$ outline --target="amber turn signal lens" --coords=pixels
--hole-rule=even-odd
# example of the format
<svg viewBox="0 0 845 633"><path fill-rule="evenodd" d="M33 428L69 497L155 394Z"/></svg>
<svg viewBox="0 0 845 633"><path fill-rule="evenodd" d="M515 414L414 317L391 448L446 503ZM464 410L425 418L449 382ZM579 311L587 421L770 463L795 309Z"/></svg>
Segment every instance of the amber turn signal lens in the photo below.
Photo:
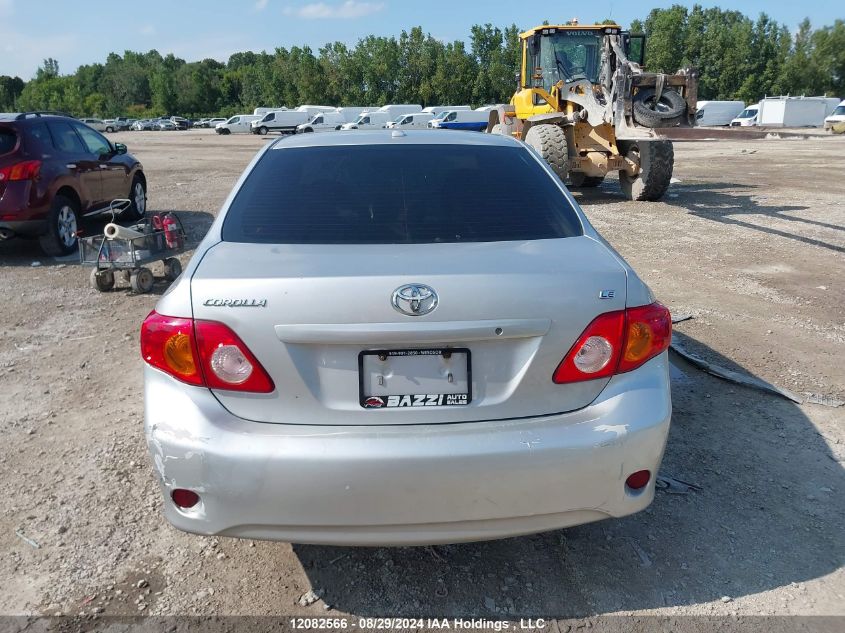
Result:
<svg viewBox="0 0 845 633"><path fill-rule="evenodd" d="M628 328L626 346L624 356L625 361L632 362L638 362L647 356L651 350L653 338L653 334L648 324L641 322L629 323Z"/></svg>
<svg viewBox="0 0 845 633"><path fill-rule="evenodd" d="M190 336L180 332L169 337L164 344L164 357L167 364L173 371L184 376L191 376L195 374L197 370L194 359Z"/></svg>

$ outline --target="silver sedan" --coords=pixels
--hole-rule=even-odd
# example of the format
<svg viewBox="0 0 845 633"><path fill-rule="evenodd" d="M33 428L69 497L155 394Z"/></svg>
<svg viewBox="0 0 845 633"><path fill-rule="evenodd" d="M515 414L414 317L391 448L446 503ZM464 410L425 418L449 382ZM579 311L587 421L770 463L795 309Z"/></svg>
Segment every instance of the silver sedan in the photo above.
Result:
<svg viewBox="0 0 845 633"><path fill-rule="evenodd" d="M145 430L168 521L188 532L307 543L363 545L450 543L526 534L636 513L651 503L671 417L667 351L671 334L670 315L623 259L597 234L561 181L531 148L509 137L469 133L379 131L290 136L267 145L247 167L185 271L142 324L141 345L145 365Z"/></svg>

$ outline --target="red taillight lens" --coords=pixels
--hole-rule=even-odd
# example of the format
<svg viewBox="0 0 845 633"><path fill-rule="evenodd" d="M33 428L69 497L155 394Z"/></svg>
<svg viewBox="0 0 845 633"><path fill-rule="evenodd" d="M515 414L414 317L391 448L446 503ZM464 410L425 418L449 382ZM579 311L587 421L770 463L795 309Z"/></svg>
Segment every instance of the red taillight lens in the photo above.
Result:
<svg viewBox="0 0 845 633"><path fill-rule="evenodd" d="M194 333L194 324L192 319L178 318L161 315L153 311L146 318L141 327L141 351L143 359L149 364L188 384L204 385Z"/></svg>
<svg viewBox="0 0 845 633"><path fill-rule="evenodd" d="M213 389L221 389L262 393L271 393L275 388L272 380L264 369L247 347L232 330L222 323L198 320L195 327L199 352L203 362L203 371L207 386Z"/></svg>
<svg viewBox="0 0 845 633"><path fill-rule="evenodd" d="M11 181L15 181L32 180L38 177L40 170L42 164L40 160L24 161L0 168L0 184Z"/></svg>
<svg viewBox="0 0 845 633"><path fill-rule="evenodd" d="M668 309L658 303L604 314L592 321L569 351L554 373L553 381L559 384L598 379L633 370L667 349L671 340L671 317Z"/></svg>
<svg viewBox="0 0 845 633"><path fill-rule="evenodd" d="M271 393L275 388L271 378L245 345L229 327L217 322L164 316L153 311L146 317L141 330L141 355L147 363L186 383L216 389L263 393Z"/></svg>
<svg viewBox="0 0 845 633"><path fill-rule="evenodd" d="M622 348L621 344L624 325L624 311L605 313L597 317L592 321L569 351L554 373L553 380L558 384L589 380L610 376L615 374Z"/></svg>

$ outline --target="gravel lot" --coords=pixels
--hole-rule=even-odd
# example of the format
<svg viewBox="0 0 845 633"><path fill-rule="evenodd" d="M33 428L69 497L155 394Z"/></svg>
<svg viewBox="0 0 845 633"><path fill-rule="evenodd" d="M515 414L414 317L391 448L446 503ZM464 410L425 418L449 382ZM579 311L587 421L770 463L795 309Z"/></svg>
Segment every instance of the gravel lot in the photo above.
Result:
<svg viewBox="0 0 845 633"><path fill-rule="evenodd" d="M4 296L0 366L0 614L289 614L377 616L590 617L600 614L845 614L845 409L793 402L714 378L673 357L674 419L662 472L701 488L678 495L659 490L654 505L639 515L541 535L486 543L429 548L365 549L321 547L198 537L178 532L165 524L143 437L138 325L156 302L156 295L136 296L123 289L102 295L88 288L88 273L72 257L62 262L41 256L35 242L0 243L0 293ZM579 197L589 217L674 312L695 317L676 326L676 338L704 358L800 393L845 399L845 138L815 137L791 140L738 140L676 144L676 182L661 203L624 202L615 179ZM176 210L197 243L242 169L266 139L249 136L216 137L211 131L125 133L114 136L142 160L150 183L150 210ZM312 604L301 596L313 589L320 598Z"/></svg>

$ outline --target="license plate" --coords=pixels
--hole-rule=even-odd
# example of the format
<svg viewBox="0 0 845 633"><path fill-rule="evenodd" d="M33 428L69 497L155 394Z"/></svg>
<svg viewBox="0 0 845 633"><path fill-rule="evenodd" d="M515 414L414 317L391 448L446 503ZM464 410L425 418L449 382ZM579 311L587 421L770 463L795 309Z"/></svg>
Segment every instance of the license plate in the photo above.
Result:
<svg viewBox="0 0 845 633"><path fill-rule="evenodd" d="M465 348L440 348L436 349L370 350L360 352L358 361L359 367L359 402L362 407L368 409L391 408L413 408L447 406L465 406L471 402L471 369L470 350Z"/></svg>

